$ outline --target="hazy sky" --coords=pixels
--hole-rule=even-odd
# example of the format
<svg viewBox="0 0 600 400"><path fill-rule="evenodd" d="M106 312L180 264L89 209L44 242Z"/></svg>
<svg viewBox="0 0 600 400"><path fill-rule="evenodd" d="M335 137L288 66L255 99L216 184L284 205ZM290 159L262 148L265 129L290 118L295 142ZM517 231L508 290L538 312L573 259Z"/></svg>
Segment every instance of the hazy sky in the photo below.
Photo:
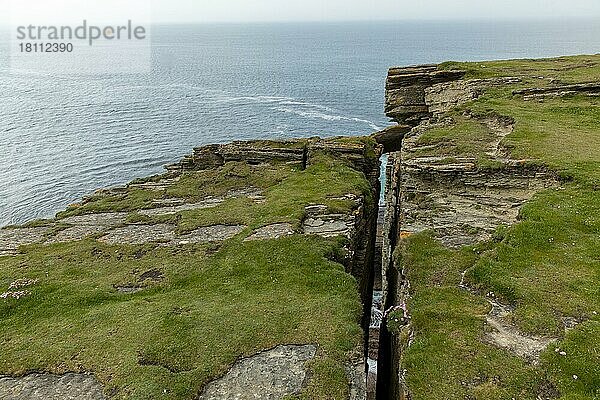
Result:
<svg viewBox="0 0 600 400"><path fill-rule="evenodd" d="M213 21L285 21L308 20L343 20L428 19L537 17L550 16L600 16L600 0L252 0L251 0L154 0L155 17L171 21L186 20Z"/></svg>
<svg viewBox="0 0 600 400"><path fill-rule="evenodd" d="M107 20L128 15L139 20L142 15L151 15L152 22L160 23L169 22L236 22L377 20L430 19L515 18L533 18L583 16L593 16L600 17L600 0L429 0L425 1L413 0L86 0L0 0L0 13L7 8L20 19L26 18L32 21L53 15L68 20L85 18L96 21Z"/></svg>

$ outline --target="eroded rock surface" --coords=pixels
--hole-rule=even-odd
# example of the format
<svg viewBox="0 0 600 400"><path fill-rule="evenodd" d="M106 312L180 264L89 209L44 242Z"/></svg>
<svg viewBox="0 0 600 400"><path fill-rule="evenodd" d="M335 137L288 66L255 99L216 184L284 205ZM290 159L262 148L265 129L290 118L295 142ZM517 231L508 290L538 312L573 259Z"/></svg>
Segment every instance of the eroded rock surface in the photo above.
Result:
<svg viewBox="0 0 600 400"><path fill-rule="evenodd" d="M416 232L429 231L447 247L456 248L490 240L500 227L516 224L521 206L541 190L558 185L557 177L553 173L526 160L511 159L510 152L502 146L503 139L514 131L513 118L497 115L477 116L466 110L460 117L446 114L451 110L477 99L490 87L514 84L521 79L512 77L477 80L465 80L459 71L441 71L435 66L392 68L389 73L386 94L386 114L400 125L410 125L414 128L402 136L401 150L388 155L386 210L384 221L383 282L385 308L403 310L408 324L399 332L389 333L384 329L380 346L390 356L381 360L382 370L388 376L381 376L377 389L383 391L382 396L392 398L411 398L401 358L403 349L411 344L412 337L408 305L411 296L410 285L403 271L398 269L392 253L400 241ZM509 323L510 310L492 302L492 312L485 318L488 326L484 336L486 343L508 350L534 364L540 353L553 339L525 335ZM478 136L477 142L461 148L450 139L444 141L420 140L430 129L452 127L457 119L470 119L473 124L481 124L490 134ZM460 287L480 296L465 285L463 277Z"/></svg>
<svg viewBox="0 0 600 400"><path fill-rule="evenodd" d="M286 236L294 234L294 230L292 225L288 223L282 223L278 224L274 224L262 227L254 231L252 235L245 239L245 241L262 240L277 239Z"/></svg>
<svg viewBox="0 0 600 400"><path fill-rule="evenodd" d="M450 165L437 169L435 176L421 166L408 163L405 167L406 174L403 179L406 190L402 195L403 219L402 228L403 232L417 233L426 230L434 230L436 237L448 246L457 247L487 240L492 237L498 226L503 225L509 226L516 222L520 207L540 190L548 186L552 180L534 171L518 170L489 173L485 174L472 169L466 163L461 171L460 165Z"/></svg>
<svg viewBox="0 0 600 400"><path fill-rule="evenodd" d="M316 218L308 218L304 224L304 233L318 235L324 237L347 236L352 226L352 222L344 220L345 215L335 214L331 214Z"/></svg>
<svg viewBox="0 0 600 400"><path fill-rule="evenodd" d="M127 217L127 213L100 213L96 214L90 214L68 217L57 221L62 224L73 225L60 231L47 239L45 243L49 244L56 243L62 243L81 240L93 235L100 234L110 229L124 224Z"/></svg>
<svg viewBox="0 0 600 400"><path fill-rule="evenodd" d="M163 178L156 181L150 181L138 183L134 182L128 185L127 184L127 188L147 190L156 191L162 191L168 188L178 182L181 177L177 176L172 178Z"/></svg>
<svg viewBox="0 0 600 400"><path fill-rule="evenodd" d="M578 94L584 94L590 96L600 96L600 84L592 82L593 83L586 83L567 85L554 85L542 88L531 88L512 91L514 95L519 95L523 96L524 100L531 100L542 99L548 97L560 97Z"/></svg>
<svg viewBox="0 0 600 400"><path fill-rule="evenodd" d="M478 168L478 159L474 157L458 156L453 157L428 155L431 145L419 144L419 138L430 129L445 125L447 123L425 123L414 129L405 137L402 152L391 156L392 162L399 163L401 216L401 232L414 233L433 229L437 238L447 245L453 247L472 244L490 239L499 225L509 226L516 223L520 207L539 191L557 185L556 176L542 168L526 167L526 160L513 160L507 157L507 152L501 147L501 140L513 131L514 122L510 118L498 116L490 116L481 121L491 132L486 153L488 157L498 163L499 168L489 169Z"/></svg>
<svg viewBox="0 0 600 400"><path fill-rule="evenodd" d="M157 224L153 225L129 225L111 230L104 236L98 240L110 244L142 244L154 242L172 246L180 244L201 243L205 243L223 241L231 238L242 232L246 226L236 225L217 225L202 227L183 235L178 235L175 233L176 225L166 224Z"/></svg>
<svg viewBox="0 0 600 400"><path fill-rule="evenodd" d="M386 102L385 111L388 116L400 124L417 125L421 119L426 118L430 116L430 110L426 102L425 91L428 88L436 84L455 81L461 78L465 75L465 71L449 71L439 70L438 65L426 65L422 66L417 66L401 68L391 68L389 71L386 86Z"/></svg>
<svg viewBox="0 0 600 400"><path fill-rule="evenodd" d="M510 307L505 306L493 300L488 299L492 307L491 311L486 318L487 323L491 329L485 333L486 340L497 347L504 348L523 358L535 364L539 363L539 357L541 353L549 345L559 339L527 335L524 334L511 324L507 320L512 311Z"/></svg>
<svg viewBox="0 0 600 400"><path fill-rule="evenodd" d="M350 237L353 233L355 229L354 224L355 223L353 215L329 213L328 208L323 205L314 205L306 207L306 212L307 216L303 223L303 231L305 234L321 236L327 238L338 236L343 236Z"/></svg>
<svg viewBox="0 0 600 400"><path fill-rule="evenodd" d="M53 237L49 238L45 243L49 244L54 243L64 243L68 242L81 240L87 237L94 235L99 234L105 231L107 228L99 225L97 226L88 225L90 226L81 225L77 225L60 231L56 233Z"/></svg>
<svg viewBox="0 0 600 400"><path fill-rule="evenodd" d="M111 227L120 225L125 223L127 217L127 213L98 213L96 214L91 214L81 215L64 218L60 222L72 225L85 226L96 226Z"/></svg>
<svg viewBox="0 0 600 400"><path fill-rule="evenodd" d="M106 398L103 394L103 388L95 378L90 375L69 373L64 375L40 374L32 374L17 378L0 376L0 400L6 400L105 400Z"/></svg>
<svg viewBox="0 0 600 400"><path fill-rule="evenodd" d="M191 203L168 206L156 208L140 210L138 213L147 216L161 216L177 214L177 213L185 211L191 211L201 209L213 208L223 203L224 199L222 198L210 198L197 203Z"/></svg>
<svg viewBox="0 0 600 400"><path fill-rule="evenodd" d="M175 226L168 224L157 224L155 225L130 225L123 227L117 228L108 232L107 234L99 239L101 241L110 244L144 244L150 242L169 242L175 239Z"/></svg>
<svg viewBox="0 0 600 400"><path fill-rule="evenodd" d="M33 227L30 228L0 229L0 256L17 254L19 246L39 243L43 241L48 230L48 227Z"/></svg>
<svg viewBox="0 0 600 400"><path fill-rule="evenodd" d="M428 116L435 118L439 117L457 107L477 99L484 94L486 88L514 84L522 79L515 77L502 77L502 78L458 80L434 84L424 89L425 97L425 103L428 109Z"/></svg>
<svg viewBox="0 0 600 400"><path fill-rule="evenodd" d="M198 400L281 400L284 396L298 394L305 385L307 375L306 362L314 358L316 353L316 347L311 345L301 346L288 345L275 348L241 360L235 364L225 376L209 384L200 396Z"/></svg>

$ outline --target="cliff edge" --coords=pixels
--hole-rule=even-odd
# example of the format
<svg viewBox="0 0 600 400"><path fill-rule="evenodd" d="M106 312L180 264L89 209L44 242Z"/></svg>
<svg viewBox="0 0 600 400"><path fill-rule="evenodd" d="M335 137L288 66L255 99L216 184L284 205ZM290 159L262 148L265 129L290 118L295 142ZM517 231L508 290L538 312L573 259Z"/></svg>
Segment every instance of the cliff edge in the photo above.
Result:
<svg viewBox="0 0 600 400"><path fill-rule="evenodd" d="M600 56L584 56L542 60L524 60L472 63L447 63L442 65L389 69L385 111L398 125L387 130L402 133L389 156L384 237L385 310L380 347L378 399L592 399L600 397L600 342L598 252L600 245L599 205L600 137L599 101Z"/></svg>

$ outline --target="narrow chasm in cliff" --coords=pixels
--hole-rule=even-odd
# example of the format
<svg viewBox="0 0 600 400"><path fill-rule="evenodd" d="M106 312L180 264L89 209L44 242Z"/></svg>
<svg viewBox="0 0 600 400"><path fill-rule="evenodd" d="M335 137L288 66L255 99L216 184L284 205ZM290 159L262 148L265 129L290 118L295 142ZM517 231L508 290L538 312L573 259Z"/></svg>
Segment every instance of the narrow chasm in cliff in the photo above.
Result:
<svg viewBox="0 0 600 400"><path fill-rule="evenodd" d="M380 177L381 193L379 198L376 229L373 233L375 236L375 249L373 261L373 275L372 302L370 310L370 320L367 331L367 399L374 400L376 397L376 391L379 351L380 329L383 316L383 276L382 265L384 246L383 236L385 213L385 185L386 177L387 155L384 154L380 160L381 168Z"/></svg>
<svg viewBox="0 0 600 400"><path fill-rule="evenodd" d="M477 91L462 93L458 96L453 92L445 93L445 97L437 102L437 110L430 106L426 93L427 89L435 85L441 85L461 79L465 73L459 70L443 71L435 65L428 65L404 68L391 68L386 85L386 114L396 123L373 136L383 148L386 163L384 174L385 187L380 208L377 238L381 246L381 285L373 292L379 308L373 310L373 318L372 337L376 335L377 351L370 352L371 359L370 378L376 382L368 382L376 387L372 398L383 399L405 399L408 393L403 388L403 375L399 361L403 347L407 346L410 339L409 312L407 305L410 284L396 264L394 254L400 238L408 233L400 231L403 206L401 202L402 191L401 182L402 154L404 138L433 119L433 113L446 110L462 101L466 101L477 96ZM394 313L393 323L399 327L400 334L393 334L388 327L388 319Z"/></svg>
<svg viewBox="0 0 600 400"><path fill-rule="evenodd" d="M538 63L547 78L517 63L503 62L478 64L456 63L390 69L386 87L386 113L396 124L374 135L387 157L384 197L379 213L377 240L381 250L381 284L374 287L371 333L369 388L376 387L376 399L500 398L555 399L570 393L592 395L597 381L597 357L588 350L595 340L585 334L597 331L597 300L590 297L587 288L594 286L592 251L597 248L597 236L590 238L590 213L597 205L597 172L594 154L577 150L580 143L588 143L597 133L597 125L584 117L597 107L597 83L566 83L556 78L559 65L576 70L589 68L574 57ZM555 149L565 140L579 145ZM579 357L584 362L577 365L568 357ZM564 382L578 382L577 387ZM542 87L531 88L532 82Z"/></svg>

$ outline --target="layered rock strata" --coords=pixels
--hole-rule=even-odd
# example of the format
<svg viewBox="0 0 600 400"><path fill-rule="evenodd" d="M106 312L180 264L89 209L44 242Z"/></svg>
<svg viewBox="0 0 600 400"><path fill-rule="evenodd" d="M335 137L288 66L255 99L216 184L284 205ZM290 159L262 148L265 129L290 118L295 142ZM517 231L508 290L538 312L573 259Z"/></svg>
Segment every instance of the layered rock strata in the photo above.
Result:
<svg viewBox="0 0 600 400"><path fill-rule="evenodd" d="M440 70L437 65L426 65L420 66L401 68L391 68L388 73L386 85L385 111L388 116L400 124L416 126L421 120L430 116L430 108L426 102L426 97L425 90L430 87L436 84L458 80L465 75L465 71L454 71Z"/></svg>
<svg viewBox="0 0 600 400"><path fill-rule="evenodd" d="M410 284L394 261L393 252L400 239L422 231L431 231L439 241L450 247L459 247L489 240L500 225L509 226L517 221L519 208L539 191L557 184L557 177L546 169L529 165L526 160L512 160L501 146L502 139L512 132L514 125L510 117L490 116L478 121L491 131L490 142L482 146L486 156L496 164L496 168L483 168L478 164L479 154L452 157L436 156L431 145L422 143L419 139L431 129L449 126L454 122L444 114L456 107L478 98L489 87L519 82L519 78L505 78L464 80L465 71L441 71L435 65L390 69L386 90L386 114L399 125L396 129L405 133L394 137L384 131L376 138L380 143L395 151L388 155L383 255L383 302L387 311L403 311L404 328L391 334L384 325L381 330L378 387L378 399L407 399L411 397L404 381L402 354L411 341L410 310L406 307L410 296ZM487 321L497 334L488 335L496 346L518 349L531 348L526 338L521 338L515 330L500 324L492 315ZM522 91L517 93L526 97L546 95L569 90L557 88L551 89ZM594 88L583 87L570 89L591 92ZM501 333L512 332L512 336Z"/></svg>

